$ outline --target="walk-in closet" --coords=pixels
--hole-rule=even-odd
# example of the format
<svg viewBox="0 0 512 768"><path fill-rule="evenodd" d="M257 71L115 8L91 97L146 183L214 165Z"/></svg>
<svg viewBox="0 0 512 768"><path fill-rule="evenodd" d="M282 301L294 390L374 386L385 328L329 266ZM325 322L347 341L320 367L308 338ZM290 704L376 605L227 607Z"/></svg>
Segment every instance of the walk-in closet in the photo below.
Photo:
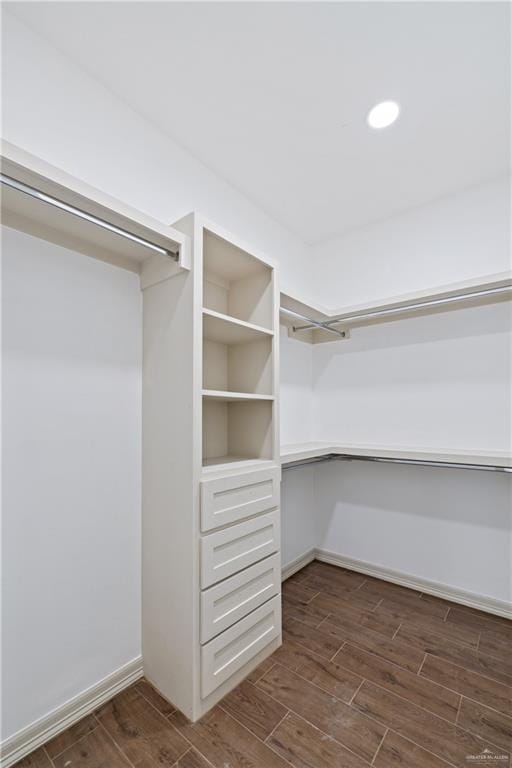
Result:
<svg viewBox="0 0 512 768"><path fill-rule="evenodd" d="M512 397L511 5L507 2L100 2L58 3L2 2L2 139L0 164L2 232L2 690L0 768L466 768L471 765L509 765L512 755Z"/></svg>

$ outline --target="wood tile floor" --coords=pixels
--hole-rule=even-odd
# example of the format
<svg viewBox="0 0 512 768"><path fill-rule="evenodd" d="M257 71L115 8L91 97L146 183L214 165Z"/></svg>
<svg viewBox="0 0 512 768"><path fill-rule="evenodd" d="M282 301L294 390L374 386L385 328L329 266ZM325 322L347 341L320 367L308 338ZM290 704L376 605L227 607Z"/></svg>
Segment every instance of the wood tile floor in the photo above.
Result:
<svg viewBox="0 0 512 768"><path fill-rule="evenodd" d="M241 768L398 768L434 768L508 765L512 746L512 622L326 564L313 562L283 584L284 645L198 723L191 724L142 680L18 764L18 768Z"/></svg>

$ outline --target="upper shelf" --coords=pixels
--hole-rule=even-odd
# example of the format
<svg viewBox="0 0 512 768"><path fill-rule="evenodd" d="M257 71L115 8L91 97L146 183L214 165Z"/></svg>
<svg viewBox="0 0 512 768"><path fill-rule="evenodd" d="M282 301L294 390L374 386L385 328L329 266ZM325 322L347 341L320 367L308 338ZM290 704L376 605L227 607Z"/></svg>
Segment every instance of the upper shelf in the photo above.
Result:
<svg viewBox="0 0 512 768"><path fill-rule="evenodd" d="M315 306L288 294L281 293L281 322L293 329L299 338L314 343L337 340L344 330L347 337L350 328L400 319L422 314L429 314L453 308L506 300L512 298L512 273L500 273L442 286L435 290L419 291L361 305L329 310L324 307ZM330 325L330 331L318 327L319 324Z"/></svg>
<svg viewBox="0 0 512 768"><path fill-rule="evenodd" d="M421 448L367 445L357 445L345 443L313 442L281 446L281 462L282 466L332 456L338 456L356 459L367 459L413 463L432 463L437 465L474 467L479 468L499 469L512 472L512 456L506 452L473 451L444 449L440 450Z"/></svg>
<svg viewBox="0 0 512 768"><path fill-rule="evenodd" d="M6 142L2 142L1 166L2 180L2 219L4 224L65 247L108 262L141 274L143 287L185 269L190 269L188 238L180 232L126 205L32 155Z"/></svg>
<svg viewBox="0 0 512 768"><path fill-rule="evenodd" d="M203 309L203 334L205 339L218 342L229 345L259 340L273 336L273 332L267 329L209 309Z"/></svg>

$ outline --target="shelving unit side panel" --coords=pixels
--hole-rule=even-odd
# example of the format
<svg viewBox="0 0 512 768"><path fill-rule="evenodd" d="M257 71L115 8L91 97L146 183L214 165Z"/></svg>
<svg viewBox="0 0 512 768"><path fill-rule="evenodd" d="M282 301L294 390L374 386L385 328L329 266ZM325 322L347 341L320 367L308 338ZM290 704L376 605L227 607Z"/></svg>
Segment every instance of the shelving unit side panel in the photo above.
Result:
<svg viewBox="0 0 512 768"><path fill-rule="evenodd" d="M279 324L280 296L279 269L275 265L272 269L271 289L272 293L272 328L274 332L272 346L272 366L273 388L274 400L272 408L272 459L278 463L280 462L280 345L280 328Z"/></svg>
<svg viewBox="0 0 512 768"><path fill-rule="evenodd" d="M192 635L190 652L193 658L192 671L189 681L191 689L192 703L191 711L183 713L193 719L200 700L200 580L199 543L200 527L199 523L200 513L200 482L202 470L202 448L203 418L202 395L203 371L203 330L202 315L204 282L203 277L203 248L204 230L202 217L193 212L174 224L175 227L189 237L191 241L192 297L191 350L192 358L192 403L191 414L192 446L191 457L193 484L192 504L183 508L182 514L189 517L193 534L192 569Z"/></svg>
<svg viewBox="0 0 512 768"><path fill-rule="evenodd" d="M167 699L185 713L192 713L194 704L192 681L194 673L194 613L197 602L197 580L194 569L197 561L194 510L195 492L193 456L194 444L193 417L193 281L189 272L146 289L143 295L143 368L142 559L142 642L145 673Z"/></svg>

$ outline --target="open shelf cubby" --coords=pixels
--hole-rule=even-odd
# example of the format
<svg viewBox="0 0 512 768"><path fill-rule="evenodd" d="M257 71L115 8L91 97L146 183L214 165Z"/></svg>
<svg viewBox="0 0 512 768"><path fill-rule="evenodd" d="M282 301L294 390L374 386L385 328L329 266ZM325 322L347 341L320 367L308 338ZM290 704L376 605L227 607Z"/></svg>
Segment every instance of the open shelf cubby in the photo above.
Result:
<svg viewBox="0 0 512 768"><path fill-rule="evenodd" d="M271 331L273 324L272 268L236 246L208 230L204 230L203 249L203 305L205 309L252 324Z"/></svg>
<svg viewBox="0 0 512 768"><path fill-rule="evenodd" d="M272 459L272 424L273 404L272 400L232 401L203 397L203 466L214 464L228 463L250 459Z"/></svg>
<svg viewBox="0 0 512 768"><path fill-rule="evenodd" d="M242 343L227 344L204 337L203 342L203 389L271 396L273 392L273 377L272 338L259 337L259 340Z"/></svg>

